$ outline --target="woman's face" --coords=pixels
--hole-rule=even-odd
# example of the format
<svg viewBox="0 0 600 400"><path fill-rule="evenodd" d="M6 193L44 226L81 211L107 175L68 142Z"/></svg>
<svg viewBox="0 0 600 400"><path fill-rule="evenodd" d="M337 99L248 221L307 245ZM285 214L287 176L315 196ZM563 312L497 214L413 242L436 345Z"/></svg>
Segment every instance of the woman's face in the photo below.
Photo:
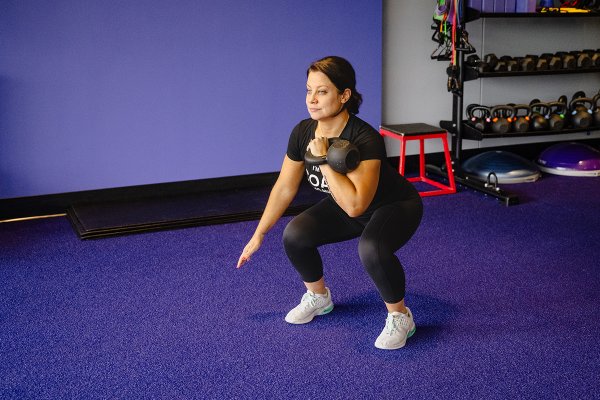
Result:
<svg viewBox="0 0 600 400"><path fill-rule="evenodd" d="M341 94L335 86L325 74L319 71L310 71L307 80L306 105L311 118L318 121L333 117L339 114L348 98L350 90L348 88Z"/></svg>

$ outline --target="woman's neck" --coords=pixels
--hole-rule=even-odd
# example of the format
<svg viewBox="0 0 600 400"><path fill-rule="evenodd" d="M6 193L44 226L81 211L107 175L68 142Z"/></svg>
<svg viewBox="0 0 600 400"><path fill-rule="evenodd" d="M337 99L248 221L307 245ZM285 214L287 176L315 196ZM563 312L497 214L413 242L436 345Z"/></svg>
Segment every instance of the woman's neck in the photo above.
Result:
<svg viewBox="0 0 600 400"><path fill-rule="evenodd" d="M320 137L325 137L330 138L335 137L339 137L347 123L350 117L350 115L347 110L345 110L329 120L322 120L318 121L317 127L315 131L315 136Z"/></svg>

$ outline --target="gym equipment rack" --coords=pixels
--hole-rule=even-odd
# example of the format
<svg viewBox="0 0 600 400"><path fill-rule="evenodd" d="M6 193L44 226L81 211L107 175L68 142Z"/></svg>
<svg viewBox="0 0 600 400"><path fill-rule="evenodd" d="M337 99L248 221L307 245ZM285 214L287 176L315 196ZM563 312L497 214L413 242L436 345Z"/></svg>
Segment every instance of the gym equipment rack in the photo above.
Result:
<svg viewBox="0 0 600 400"><path fill-rule="evenodd" d="M494 182L482 182L468 177L461 168L462 156L462 139L479 140L488 138L507 137L517 137L539 135L550 135L600 130L600 126L583 129L566 129L559 131L544 131L517 133L513 132L504 134L483 133L475 129L463 120L463 94L464 82L481 78L535 75L564 74L600 72L600 68L594 68L574 70L536 71L527 72L521 71L479 73L465 63L465 55L469 50L461 47L460 38L466 33L465 24L481 18L580 18L599 17L600 13L596 12L582 13L567 13L551 12L529 13L482 13L466 6L466 1L460 1L462 19L456 28L456 33L452 44L456 52L456 70L452 71L448 67L447 74L456 80L456 85L452 92L453 98L452 121L440 120L440 127L448 131L452 135L453 163L454 175L456 183L496 198L507 206L519 204L518 196L502 189ZM428 166L428 171L441 176L446 175L445 171L436 166Z"/></svg>

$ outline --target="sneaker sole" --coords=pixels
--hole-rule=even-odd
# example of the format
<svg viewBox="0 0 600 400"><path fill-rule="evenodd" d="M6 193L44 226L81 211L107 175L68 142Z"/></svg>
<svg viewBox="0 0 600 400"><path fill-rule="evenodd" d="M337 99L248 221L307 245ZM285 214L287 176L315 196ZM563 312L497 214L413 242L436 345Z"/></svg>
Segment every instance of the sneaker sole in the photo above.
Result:
<svg viewBox="0 0 600 400"><path fill-rule="evenodd" d="M391 347L381 347L376 343L375 342L375 347L379 349L386 350L396 350L404 347L406 343L406 340L405 341L401 343L397 346ZM410 338L412 336L413 336L416 331L416 326L414 326L412 330L408 332L407 337L406 339Z"/></svg>
<svg viewBox="0 0 600 400"><path fill-rule="evenodd" d="M334 307L333 302L332 304L313 314L306 318L302 320L296 321L292 321L285 319L285 321L291 324L304 324L312 321L315 316L328 314L328 313L332 311Z"/></svg>

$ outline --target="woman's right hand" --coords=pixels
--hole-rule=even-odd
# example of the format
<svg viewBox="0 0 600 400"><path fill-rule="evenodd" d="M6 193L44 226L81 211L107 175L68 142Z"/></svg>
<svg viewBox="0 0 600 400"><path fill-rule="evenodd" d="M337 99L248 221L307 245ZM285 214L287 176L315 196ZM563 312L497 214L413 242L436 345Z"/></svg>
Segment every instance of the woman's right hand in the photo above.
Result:
<svg viewBox="0 0 600 400"><path fill-rule="evenodd" d="M260 247L264 238L264 235L255 234L250 240L245 247L238 261L236 269L240 267L250 260L251 257Z"/></svg>

